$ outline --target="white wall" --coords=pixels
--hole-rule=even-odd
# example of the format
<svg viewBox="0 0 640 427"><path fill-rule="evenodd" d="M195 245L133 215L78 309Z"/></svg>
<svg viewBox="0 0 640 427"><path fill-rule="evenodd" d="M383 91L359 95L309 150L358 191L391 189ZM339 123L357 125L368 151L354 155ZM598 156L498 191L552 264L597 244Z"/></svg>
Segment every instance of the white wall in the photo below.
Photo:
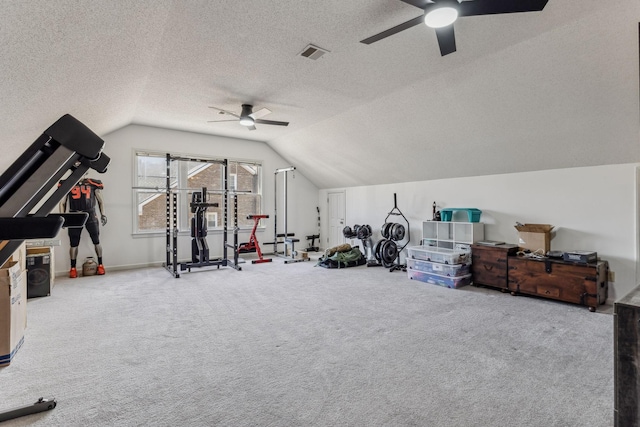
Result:
<svg viewBox="0 0 640 427"><path fill-rule="evenodd" d="M411 223L412 244L418 244L421 236L421 221L431 218L432 202L436 201L439 207L473 207L481 209L486 238L517 243L517 234L513 226L516 221L527 223L549 223L556 227L550 248L560 250L596 250L602 259L608 260L617 280L610 284L609 300L616 300L635 287L638 239L636 164L624 164L510 174L346 188L346 225L369 224L374 228L374 241L380 238L379 229L388 213L393 207L393 194L397 192L398 206ZM113 159L108 172L102 175L94 174L106 184L103 192L109 223L100 229L106 270L159 264L165 260L165 236L133 237L133 156L136 149L237 159L263 160L264 212L273 216L275 169L291 166L265 143L135 125L131 125L105 136L105 152ZM317 233L316 206L327 213L327 189L319 190L298 170L290 175L288 228L301 240L299 248L306 247L305 235ZM59 237L63 244L56 248L56 272L63 275L68 269L68 239L64 230ZM82 238L78 259L80 265L86 256L94 256L93 246L85 230ZM221 234L210 234L209 241L212 257L222 254ZM188 259L190 252L190 237L181 236L179 254L181 259ZM266 229L257 236L261 242L273 241L273 223L269 220ZM322 215L321 235L327 237L327 215ZM248 232L242 232L240 242L248 240ZM277 191L282 194L282 180ZM282 211L279 204L280 224ZM325 246L323 238L320 245Z"/></svg>
<svg viewBox="0 0 640 427"><path fill-rule="evenodd" d="M517 232L513 226L517 221L523 223L547 223L555 226L555 235L551 241L551 250L594 250L603 259L608 260L617 280L609 287L609 301L617 300L636 286L637 243L636 178L636 164L615 165L565 169L383 185L346 188L346 225L369 224L374 230L374 241L380 240L380 227L388 213L393 207L393 194L397 193L398 207L409 220L412 241L409 245L418 245L421 237L421 222L432 218L432 205L435 200L440 208L470 207L482 210L481 222L485 223L485 238L517 244ZM327 188L319 192L319 203L326 208ZM327 236L327 221L323 217L321 234Z"/></svg>
<svg viewBox="0 0 640 427"><path fill-rule="evenodd" d="M137 125L130 125L103 137L105 144L104 152L113 159L107 173L90 175L102 180L105 186L103 193L108 224L100 229L105 269L138 267L157 264L165 260L165 236L145 237L133 236L133 207L134 153L135 149L190 155L235 159L261 160L263 168L263 210L271 218L267 220L265 230L258 233L258 240L262 242L273 241L274 173L275 169L291 166L265 143L253 141L185 132ZM316 209L318 198L318 189L304 177L304 171L298 169L288 177L288 231L296 233L301 248L308 247L305 236L318 233ZM69 267L69 244L67 235L64 229L59 236L63 246L55 248L56 274L67 274ZM78 267L89 256L95 256L93 245L85 229L79 246ZM209 233L208 240L211 257L221 256L223 247L221 233ZM190 237L182 235L179 239L179 260L190 259ZM281 233L283 206L278 204L278 228ZM239 243L248 241L250 235L249 231L240 233ZM283 192L283 185L280 177L277 190L280 199ZM272 246L264 246L262 250L271 251Z"/></svg>

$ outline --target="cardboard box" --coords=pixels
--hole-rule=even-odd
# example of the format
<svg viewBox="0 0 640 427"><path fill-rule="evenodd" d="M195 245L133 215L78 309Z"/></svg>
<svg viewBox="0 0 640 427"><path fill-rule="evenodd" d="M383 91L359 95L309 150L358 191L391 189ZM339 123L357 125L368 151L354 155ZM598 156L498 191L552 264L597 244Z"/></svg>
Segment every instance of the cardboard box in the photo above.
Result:
<svg viewBox="0 0 640 427"><path fill-rule="evenodd" d="M26 249L26 254L27 256L32 255L37 255L41 254L52 255L53 253L52 248L50 247L29 247L27 248Z"/></svg>
<svg viewBox="0 0 640 427"><path fill-rule="evenodd" d="M59 239L31 239L25 241L26 246L30 248L35 247L43 247L60 246L61 244L61 240Z"/></svg>
<svg viewBox="0 0 640 427"><path fill-rule="evenodd" d="M26 270L21 269L19 262L12 262L4 265L8 268L0 268L0 367L9 365L24 342L24 334L27 324L26 276L27 274Z"/></svg>
<svg viewBox="0 0 640 427"><path fill-rule="evenodd" d="M12 262L18 262L22 270L26 269L26 244L27 243L23 242L2 267L3 269L8 264ZM10 241L0 241L0 251L6 244Z"/></svg>
<svg viewBox="0 0 640 427"><path fill-rule="evenodd" d="M519 246L524 249L528 249L532 251L542 250L546 254L550 249L550 240L552 239L551 232L554 226L547 224L523 224L514 226L518 230L519 240Z"/></svg>

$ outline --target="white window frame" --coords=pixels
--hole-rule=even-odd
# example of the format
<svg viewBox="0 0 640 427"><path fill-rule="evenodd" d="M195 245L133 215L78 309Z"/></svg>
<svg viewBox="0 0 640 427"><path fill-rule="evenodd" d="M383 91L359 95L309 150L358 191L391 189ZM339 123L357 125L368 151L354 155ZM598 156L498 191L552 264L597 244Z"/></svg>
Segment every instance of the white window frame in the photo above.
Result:
<svg viewBox="0 0 640 427"><path fill-rule="evenodd" d="M218 228L218 213L216 212L206 212L207 228L208 230L212 230Z"/></svg>
<svg viewBox="0 0 640 427"><path fill-rule="evenodd" d="M158 197L166 198L166 184L161 187L154 188L150 187L139 187L138 157L153 157L162 158L165 162L167 153L140 149L133 149L133 184L132 199L133 227L132 234L139 237L166 235L166 228L149 230L140 230L138 221L139 212L138 193L143 192L157 192ZM257 168L257 177L256 194L259 199L259 213L264 211L262 161L238 159L228 159L227 172L228 180L227 185L230 190L237 188L237 173L229 173L229 166L233 163L248 165ZM184 202L188 192L184 190L179 190L178 197L178 222L179 234L190 234L190 220L192 216L188 205L190 201ZM177 188L185 188L181 182L186 182L189 174L185 167L179 166L177 173ZM215 161L223 161L224 159L195 155L189 155L174 153L169 153L171 156ZM208 232L221 233L223 225L218 217L217 212L207 212L207 223L211 214L215 214L215 222L219 224L217 228L208 227ZM233 218L229 215L228 228L233 228ZM253 227L239 225L240 230L249 230ZM229 205L230 211L228 215L232 214L231 200ZM238 213L238 219L240 223L242 213ZM166 167L164 177L166 182ZM195 188L190 191L199 191ZM186 165L186 161L181 164Z"/></svg>
<svg viewBox="0 0 640 427"><path fill-rule="evenodd" d="M228 176L229 177L228 182L228 187L229 191L235 191L237 188L237 184L238 180L237 173L229 173Z"/></svg>

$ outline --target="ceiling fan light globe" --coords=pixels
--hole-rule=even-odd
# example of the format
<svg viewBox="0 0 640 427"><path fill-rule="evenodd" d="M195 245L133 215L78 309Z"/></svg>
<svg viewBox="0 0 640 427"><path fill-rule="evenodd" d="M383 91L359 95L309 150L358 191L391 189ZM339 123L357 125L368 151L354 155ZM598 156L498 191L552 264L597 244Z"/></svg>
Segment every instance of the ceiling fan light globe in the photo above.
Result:
<svg viewBox="0 0 640 427"><path fill-rule="evenodd" d="M448 26L454 23L458 16L458 12L456 8L448 6L433 8L426 13L424 21L427 26L433 28L440 28Z"/></svg>
<svg viewBox="0 0 640 427"><path fill-rule="evenodd" d="M249 127L254 125L254 119L249 116L245 117L241 117L239 121L239 122L241 125Z"/></svg>

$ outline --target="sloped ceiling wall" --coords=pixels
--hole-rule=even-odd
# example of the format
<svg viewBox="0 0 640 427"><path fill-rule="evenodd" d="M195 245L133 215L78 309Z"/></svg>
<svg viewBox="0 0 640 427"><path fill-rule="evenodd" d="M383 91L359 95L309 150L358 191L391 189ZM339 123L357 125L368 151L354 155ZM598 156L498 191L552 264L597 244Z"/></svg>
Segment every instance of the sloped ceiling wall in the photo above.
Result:
<svg viewBox="0 0 640 427"><path fill-rule="evenodd" d="M273 144L276 150L287 153L292 162L312 171L308 177L332 187L390 183L584 166L633 162L640 159L640 116L638 108L638 23L631 20L624 26L619 25L620 10L600 10L595 13L444 73L419 81L294 134L277 139ZM314 148L318 154L312 158L305 154Z"/></svg>
<svg viewBox="0 0 640 427"><path fill-rule="evenodd" d="M310 2L295 0L140 1L56 0L45 2L4 1L0 5L0 94L0 148L16 156L0 156L1 171L48 126L64 113L71 113L101 135L131 123L265 141L320 188L327 188L640 161L640 114L638 110L638 28L640 4L637 0L551 0L543 12L465 18L456 23L458 52L441 58L433 31L420 25L367 47L358 41L421 14L418 9L397 0L366 0ZM210 105L238 112L242 102L273 110L267 119L291 121L289 128L263 126L251 132L234 123L207 123L217 117ZM296 56L310 42L331 51L316 62Z"/></svg>

